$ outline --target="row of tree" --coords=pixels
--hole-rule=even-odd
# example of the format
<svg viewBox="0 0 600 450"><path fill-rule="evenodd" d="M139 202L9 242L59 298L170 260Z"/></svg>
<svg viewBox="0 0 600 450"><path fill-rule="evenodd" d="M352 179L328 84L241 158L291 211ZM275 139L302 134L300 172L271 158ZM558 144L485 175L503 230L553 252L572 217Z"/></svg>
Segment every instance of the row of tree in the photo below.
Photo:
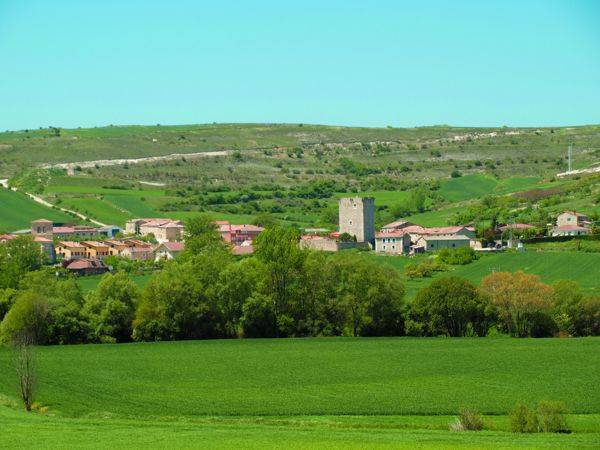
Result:
<svg viewBox="0 0 600 450"><path fill-rule="evenodd" d="M520 273L492 273L477 286L464 279L449 277L437 280L421 290L409 306L404 301L404 287L398 271L360 253L329 254L299 250L297 232L290 228L270 227L255 240L255 256L239 259L233 258L208 217L200 216L186 225L186 250L182 256L155 273L142 291L124 272L105 275L95 290L84 296L74 279L57 278L53 270L38 270L35 264L16 263L12 273L21 279L20 283L5 283L0 291L0 337L7 342L27 338L39 343L53 344L197 339L247 337L330 336L348 335L353 336L486 336L491 330L519 337L551 336L561 333L574 336L600 335L600 298L583 295L575 282L563 281L551 286L544 284L536 276ZM15 245L3 263L10 262L26 245Z"/></svg>

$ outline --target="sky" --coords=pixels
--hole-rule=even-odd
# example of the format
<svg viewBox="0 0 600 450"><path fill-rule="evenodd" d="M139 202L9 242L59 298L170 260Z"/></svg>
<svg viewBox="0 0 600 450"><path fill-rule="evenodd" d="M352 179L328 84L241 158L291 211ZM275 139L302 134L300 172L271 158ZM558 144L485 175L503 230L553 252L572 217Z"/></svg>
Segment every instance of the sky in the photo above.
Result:
<svg viewBox="0 0 600 450"><path fill-rule="evenodd" d="M0 131L53 126L68 128L126 124L182 124L224 122L312 123L357 126L385 126L406 127L441 124L461 126L552 126L600 123L600 0L488 1L251 0L226 1L180 0L0 0Z"/></svg>

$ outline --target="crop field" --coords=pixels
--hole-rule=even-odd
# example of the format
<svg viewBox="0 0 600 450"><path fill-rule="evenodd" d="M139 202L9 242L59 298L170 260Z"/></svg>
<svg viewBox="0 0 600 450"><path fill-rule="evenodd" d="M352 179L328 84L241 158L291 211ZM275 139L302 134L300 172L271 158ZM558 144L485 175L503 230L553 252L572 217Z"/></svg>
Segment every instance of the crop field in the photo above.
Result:
<svg viewBox="0 0 600 450"><path fill-rule="evenodd" d="M576 281L584 292L600 294L600 285L597 274L597 269L600 265L600 253L594 252L554 251L527 251L523 253L509 253L483 254L478 260L463 266L451 266L448 271L435 273L432 277L420 279L407 279L406 284L407 298L412 299L420 289L427 286L434 280L449 276L459 276L477 284L486 276L495 271L503 271L514 272L520 270L540 276L542 282L551 283L563 279ZM365 257L373 258L378 262L391 265L404 274L404 267L408 264L418 262L428 257L409 258L400 256L388 256L369 254Z"/></svg>
<svg viewBox="0 0 600 450"><path fill-rule="evenodd" d="M0 187L0 232L4 231L8 232L30 227L30 222L35 219L44 218L58 222L73 222L75 219L71 216L58 210L46 207L35 202L25 195L21 193L16 192Z"/></svg>
<svg viewBox="0 0 600 450"><path fill-rule="evenodd" d="M591 369L600 365L600 338L558 339L466 338L462 339L388 338L375 339L341 338L333 339L302 339L205 341L40 347L37 351L39 403L49 408L47 414L25 413L16 408L16 379L10 367L12 355L10 349L0 349L0 422L3 445L10 447L96 447L100 446L129 447L132 440L139 445L194 446L259 448L281 446L296 448L318 447L337 448L412 448L416 446L458 448L469 446L483 447L594 446L600 437L600 393L596 388L600 380L599 372ZM574 432L569 435L516 435L508 432L506 413L520 400L532 405L543 398L564 401L571 411L569 422ZM461 406L474 408L486 414L487 431L454 433L447 430Z"/></svg>
<svg viewBox="0 0 600 450"><path fill-rule="evenodd" d="M329 339L229 340L39 347L38 352L38 402L69 417L101 412L140 416L255 415L354 415L373 414L420 415L455 414L460 406L475 408L486 414L505 414L517 401L534 402L547 398L563 401L573 413L600 413L600 373L589 369L600 365L600 338L564 339L542 339L478 338L468 339L384 338L378 339L333 338ZM0 352L0 394L14 397L16 377L9 369L11 352L4 348Z"/></svg>

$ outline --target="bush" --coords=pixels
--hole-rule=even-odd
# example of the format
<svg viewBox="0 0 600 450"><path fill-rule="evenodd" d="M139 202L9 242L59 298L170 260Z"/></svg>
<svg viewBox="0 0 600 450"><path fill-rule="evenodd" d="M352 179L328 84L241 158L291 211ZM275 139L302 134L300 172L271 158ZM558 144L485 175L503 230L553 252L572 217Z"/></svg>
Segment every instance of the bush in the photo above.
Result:
<svg viewBox="0 0 600 450"><path fill-rule="evenodd" d="M517 404L515 408L509 414L509 418L510 428L512 432L519 433L550 432L555 433L571 433L567 423L565 415L568 411L562 402L550 401L540 401L536 410L532 410L522 403Z"/></svg>
<svg viewBox="0 0 600 450"><path fill-rule="evenodd" d="M455 249L441 249L437 254L440 260L446 264L457 265L465 265L470 263L479 258L479 255L472 248L468 247L463 247Z"/></svg>
<svg viewBox="0 0 600 450"><path fill-rule="evenodd" d="M525 404L519 403L513 410L509 412L510 431L517 433L532 433L538 431L538 425L537 416L534 411L530 410Z"/></svg>
<svg viewBox="0 0 600 450"><path fill-rule="evenodd" d="M275 337L277 333L274 306L272 298L261 294L256 293L247 299L242 308L242 316L240 320L243 332L245 337L254 338Z"/></svg>
<svg viewBox="0 0 600 450"><path fill-rule="evenodd" d="M568 412L565 406L562 402L550 401L542 401L538 404L537 413L539 432L567 433L570 432L567 424L565 414Z"/></svg>
<svg viewBox="0 0 600 450"><path fill-rule="evenodd" d="M456 422L450 425L450 429L453 431L479 431L483 429L483 418L481 414L469 409L465 408L461 408L459 412L459 416Z"/></svg>

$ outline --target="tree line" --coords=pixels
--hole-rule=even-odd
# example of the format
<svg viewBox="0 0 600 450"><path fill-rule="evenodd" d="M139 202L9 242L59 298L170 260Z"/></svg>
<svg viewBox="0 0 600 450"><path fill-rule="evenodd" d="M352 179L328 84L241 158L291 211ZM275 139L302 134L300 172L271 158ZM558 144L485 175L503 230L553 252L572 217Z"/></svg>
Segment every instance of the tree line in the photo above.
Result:
<svg viewBox="0 0 600 450"><path fill-rule="evenodd" d="M189 221L186 227L186 251L176 260L165 264L142 290L124 271L105 275L94 291L84 294L74 278L57 277L53 268L43 268L39 259L39 247L28 237L16 238L0 248L0 337L7 344L26 337L37 344L57 344L254 337L357 336L485 336L491 333L501 333L517 337L584 336L600 334L600 297L583 294L574 281L560 281L551 286L541 282L537 276L523 273L493 273L484 278L479 286L458 277L439 278L419 291L412 303L405 302L403 278L398 271L360 253L346 252L331 254L301 250L297 245L299 236L296 230L275 225L266 229L255 241L255 254L241 259L233 257L208 217L200 216Z"/></svg>

